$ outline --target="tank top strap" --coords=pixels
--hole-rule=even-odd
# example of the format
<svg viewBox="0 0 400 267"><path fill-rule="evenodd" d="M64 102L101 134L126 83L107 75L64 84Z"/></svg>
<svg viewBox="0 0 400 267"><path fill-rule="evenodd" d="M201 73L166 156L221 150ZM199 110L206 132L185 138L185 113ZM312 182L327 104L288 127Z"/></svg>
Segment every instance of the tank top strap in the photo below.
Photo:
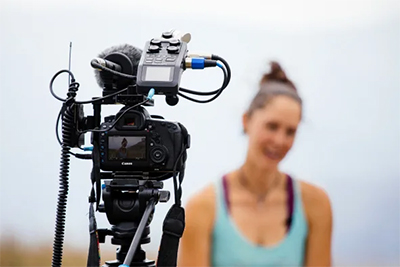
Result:
<svg viewBox="0 0 400 267"><path fill-rule="evenodd" d="M293 203L292 224L292 228L295 220L298 227L301 228L302 232L308 232L308 226L306 217L303 205L302 195L301 188L301 181L297 179L293 178L292 177L293 185L293 195L294 199Z"/></svg>
<svg viewBox="0 0 400 267"><path fill-rule="evenodd" d="M223 176L223 177L219 179L215 182L216 194L216 209L217 207L216 214L218 219L224 221L229 219L229 205L228 188L226 175Z"/></svg>
<svg viewBox="0 0 400 267"><path fill-rule="evenodd" d="M295 202L295 198L294 186L294 181L291 176L287 174L287 183L286 187L287 193L288 200L287 198L288 217L286 223L287 228L287 232L289 231L292 224L293 218L293 214Z"/></svg>

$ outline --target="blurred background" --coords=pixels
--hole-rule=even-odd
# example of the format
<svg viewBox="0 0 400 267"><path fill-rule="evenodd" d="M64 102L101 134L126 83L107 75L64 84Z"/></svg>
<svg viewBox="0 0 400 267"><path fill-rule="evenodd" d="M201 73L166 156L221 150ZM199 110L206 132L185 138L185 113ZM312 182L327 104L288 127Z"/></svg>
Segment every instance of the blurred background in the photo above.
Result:
<svg viewBox="0 0 400 267"><path fill-rule="evenodd" d="M183 188L183 203L187 202L191 195L242 163L246 152L246 138L242 133L241 116L255 93L261 74L269 69L268 61L277 60L296 84L304 102L304 118L293 149L281 165L282 170L323 187L331 197L334 215L333 258L334 266L400 266L399 246L400 113L400 2L396 0L367 0L239 1L164 1L160 0L144 1L76 1L40 1L0 0L0 180L0 202L1 266L50 266L52 252L61 150L55 137L55 121L61 105L49 92L49 81L58 70L68 68L69 43L72 42L72 71L80 85L77 100L85 100L102 94L96 83L90 61L109 46L127 43L142 49L147 41L172 28L191 33L190 52L205 52L220 55L228 61L232 70L231 83L221 96L210 104L198 104L181 99L176 107L167 106L163 97L155 96L155 106L148 109L151 114L158 114L184 124L192 135L192 146L188 152L187 168ZM87 199L91 188L90 176L91 162L71 158L65 239L64 266L84 266L89 243ZM219 88L223 77L217 68L201 71L188 70L183 75L181 86L207 92ZM151 243L143 247L154 260L160 241L162 223L173 199L166 203L158 203L151 227ZM115 259L115 247L108 240L101 246L104 260ZM55 90L59 96L65 96L67 89L67 75L56 79ZM97 214L98 227L109 227L105 214ZM122 106L103 108L102 116L115 114ZM173 191L172 181L166 180L165 189ZM86 105L85 115L93 114L91 105ZM86 146L90 143L87 135Z"/></svg>

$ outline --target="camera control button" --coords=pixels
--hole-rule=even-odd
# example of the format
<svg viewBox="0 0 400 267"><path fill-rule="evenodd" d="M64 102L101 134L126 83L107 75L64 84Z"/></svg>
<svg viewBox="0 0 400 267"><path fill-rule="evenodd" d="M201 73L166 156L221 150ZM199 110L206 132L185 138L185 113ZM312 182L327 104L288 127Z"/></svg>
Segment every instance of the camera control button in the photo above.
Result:
<svg viewBox="0 0 400 267"><path fill-rule="evenodd" d="M151 53L155 53L159 51L160 49L160 47L155 45L150 45L148 49L149 52Z"/></svg>
<svg viewBox="0 0 400 267"><path fill-rule="evenodd" d="M175 46L169 46L167 49L168 53L177 53L179 50L179 48Z"/></svg>
<svg viewBox="0 0 400 267"><path fill-rule="evenodd" d="M161 40L157 39L152 39L150 43L153 45L160 45L161 44Z"/></svg>
<svg viewBox="0 0 400 267"><path fill-rule="evenodd" d="M173 36L172 32L164 32L163 34L162 32L162 37L168 39L172 37Z"/></svg>
<svg viewBox="0 0 400 267"><path fill-rule="evenodd" d="M168 62L174 62L176 58L174 57L167 57L165 61Z"/></svg>
<svg viewBox="0 0 400 267"><path fill-rule="evenodd" d="M154 163L159 164L165 161L167 155L165 149L163 147L157 146L151 151L150 156L151 159Z"/></svg>
<svg viewBox="0 0 400 267"><path fill-rule="evenodd" d="M169 40L170 45L171 45L175 46L180 44L180 40L178 39L173 39Z"/></svg>

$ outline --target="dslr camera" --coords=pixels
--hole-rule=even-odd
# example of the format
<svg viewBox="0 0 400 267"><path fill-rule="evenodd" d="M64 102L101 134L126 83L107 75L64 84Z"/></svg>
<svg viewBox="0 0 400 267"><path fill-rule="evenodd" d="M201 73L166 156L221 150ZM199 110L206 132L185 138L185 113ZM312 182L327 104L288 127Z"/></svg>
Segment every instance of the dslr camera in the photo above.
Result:
<svg viewBox="0 0 400 267"><path fill-rule="evenodd" d="M135 110L131 110L124 114L118 122L112 127L116 120L124 110L123 108L117 115L106 117L105 122L100 125L101 129L108 130L100 134L99 139L100 165L100 169L108 171L157 172L173 172L175 163L184 147L184 136L182 132L182 127L179 123L165 120L159 117L153 118L144 108L140 107ZM186 138L190 138L189 134Z"/></svg>

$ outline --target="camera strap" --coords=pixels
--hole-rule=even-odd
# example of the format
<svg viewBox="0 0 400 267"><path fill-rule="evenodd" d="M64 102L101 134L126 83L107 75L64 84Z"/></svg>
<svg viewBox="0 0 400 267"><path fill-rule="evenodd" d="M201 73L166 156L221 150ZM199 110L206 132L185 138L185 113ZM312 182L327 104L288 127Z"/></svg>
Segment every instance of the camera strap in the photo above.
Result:
<svg viewBox="0 0 400 267"><path fill-rule="evenodd" d="M179 204L174 204L170 209L165 218L163 225L163 233L159 250L157 263L157 267L176 266L177 264L177 259L179 243L179 240L182 236L185 226L185 213L183 208Z"/></svg>
<svg viewBox="0 0 400 267"><path fill-rule="evenodd" d="M166 216L163 225L163 233L159 250L157 262L157 267L177 266L177 260L179 244L179 241L183 234L185 226L185 212L183 207L181 207L181 202L182 190L181 185L183 181L186 160L187 156L186 151L190 146L190 136L184 126L179 123L182 131L183 139L183 149L179 158L177 159L180 166L179 179L179 187L174 174L174 178L175 198L175 204L171 207Z"/></svg>
<svg viewBox="0 0 400 267"><path fill-rule="evenodd" d="M90 203L89 214L89 220L90 240L89 250L88 252L87 267L99 267L100 265L99 241L97 229L97 225L96 220L94 214L94 202Z"/></svg>

